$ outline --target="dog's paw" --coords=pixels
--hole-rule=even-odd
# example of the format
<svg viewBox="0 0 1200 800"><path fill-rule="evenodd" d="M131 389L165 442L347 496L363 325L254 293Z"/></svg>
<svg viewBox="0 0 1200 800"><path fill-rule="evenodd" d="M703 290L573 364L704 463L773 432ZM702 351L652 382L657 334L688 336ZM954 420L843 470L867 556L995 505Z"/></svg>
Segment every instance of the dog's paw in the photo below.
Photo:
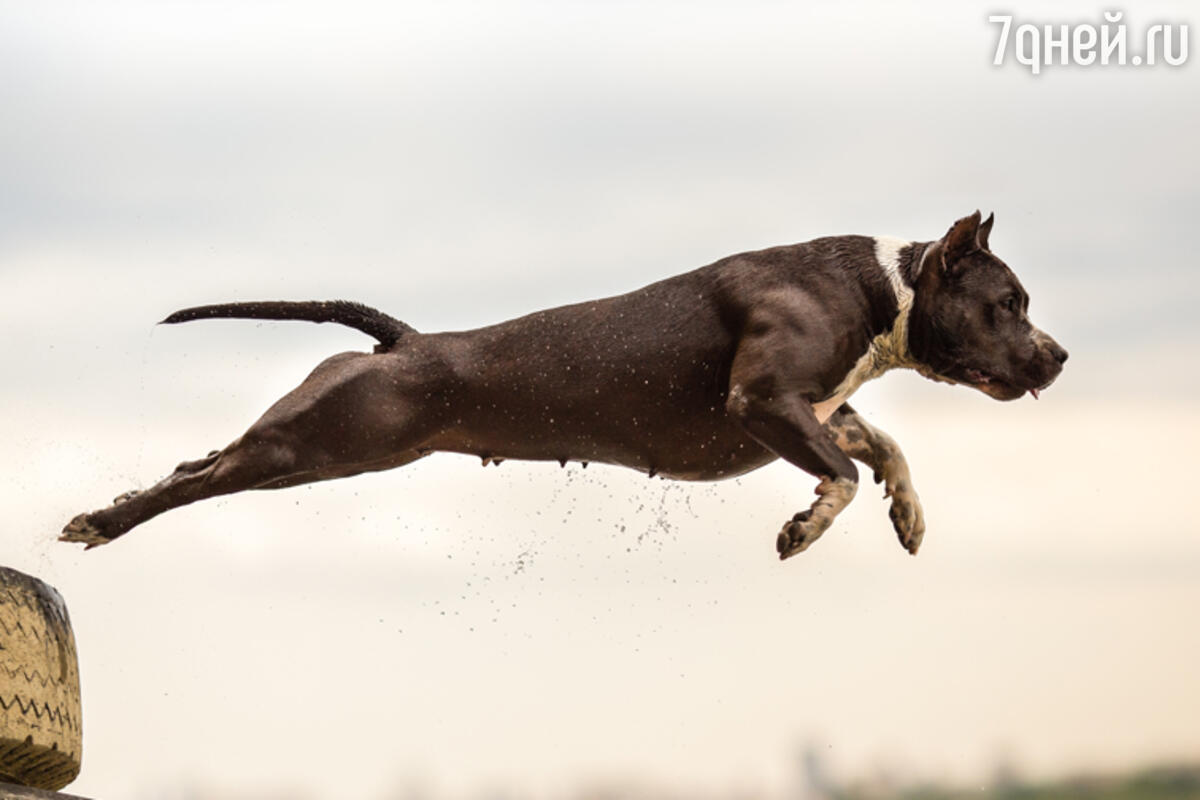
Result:
<svg viewBox="0 0 1200 800"><path fill-rule="evenodd" d="M807 509L794 515L792 519L785 523L777 537L776 546L780 559L784 560L803 551L824 532L824 527L819 527L812 517L812 509Z"/></svg>
<svg viewBox="0 0 1200 800"><path fill-rule="evenodd" d="M805 550L829 528L837 515L853 498L857 489L857 482L844 478L832 479L824 477L814 491L819 497L810 508L795 514L791 520L785 523L777 537L776 546L780 559L784 560Z"/></svg>
<svg viewBox="0 0 1200 800"><path fill-rule="evenodd" d="M911 479L907 476L888 481L885 497L891 496L892 500L889 515L901 545L912 555L916 555L922 541L925 530L923 510L918 497L912 486Z"/></svg>
<svg viewBox="0 0 1200 800"><path fill-rule="evenodd" d="M84 513L76 516L64 527L57 541L72 543L82 543L86 545L85 550L112 542L112 537L106 535L91 520L91 514Z"/></svg>

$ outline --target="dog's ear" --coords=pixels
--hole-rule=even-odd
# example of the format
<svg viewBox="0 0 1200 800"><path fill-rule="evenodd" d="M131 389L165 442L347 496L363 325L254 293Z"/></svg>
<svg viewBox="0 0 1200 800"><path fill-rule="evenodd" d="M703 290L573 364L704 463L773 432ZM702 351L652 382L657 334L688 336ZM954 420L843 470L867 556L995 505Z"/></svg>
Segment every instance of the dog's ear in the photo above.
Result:
<svg viewBox="0 0 1200 800"><path fill-rule="evenodd" d="M994 213L989 213L989 217L980 224L976 238L979 249L990 251L988 241L994 220Z"/></svg>
<svg viewBox="0 0 1200 800"><path fill-rule="evenodd" d="M982 214L977 210L971 215L958 220L953 224L941 241L942 246L941 253L943 271L947 274L953 274L957 263L966 256L980 248L978 239Z"/></svg>

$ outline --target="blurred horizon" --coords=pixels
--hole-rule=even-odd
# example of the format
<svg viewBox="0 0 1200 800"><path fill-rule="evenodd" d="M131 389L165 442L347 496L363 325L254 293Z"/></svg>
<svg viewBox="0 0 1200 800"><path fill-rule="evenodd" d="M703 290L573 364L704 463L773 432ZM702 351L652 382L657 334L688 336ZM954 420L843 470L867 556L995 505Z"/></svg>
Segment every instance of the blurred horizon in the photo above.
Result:
<svg viewBox="0 0 1200 800"><path fill-rule="evenodd" d="M952 782L942 778L907 774L898 764L880 764L862 774L851 776L834 775L819 751L811 748L797 752L792 783L776 792L764 792L747 783L729 786L670 786L635 776L615 775L579 780L576 784L548 794L533 794L501 785L488 785L462 794L444 795L423 776L415 775L398 781L396 786L380 795L380 800L437 800L446 796L471 800L528 800L532 798L590 800L954 800L958 798L1076 798L1080 800L1191 800L1200 795L1200 763L1156 763L1125 771L1070 772L1038 779L1028 778L1008 755L999 755L990 772L972 781ZM151 795L158 800L305 800L309 795L300 787L228 792L203 785L166 787Z"/></svg>

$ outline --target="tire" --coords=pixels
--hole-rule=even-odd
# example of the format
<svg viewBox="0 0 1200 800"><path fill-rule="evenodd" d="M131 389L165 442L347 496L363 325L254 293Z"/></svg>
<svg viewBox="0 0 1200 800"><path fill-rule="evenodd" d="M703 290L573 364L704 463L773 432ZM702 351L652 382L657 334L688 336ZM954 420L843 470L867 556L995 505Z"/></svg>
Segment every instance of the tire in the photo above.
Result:
<svg viewBox="0 0 1200 800"><path fill-rule="evenodd" d="M0 782L56 791L76 778L81 766L81 728L79 678L75 643L65 603L57 591L40 580L0 566Z"/></svg>

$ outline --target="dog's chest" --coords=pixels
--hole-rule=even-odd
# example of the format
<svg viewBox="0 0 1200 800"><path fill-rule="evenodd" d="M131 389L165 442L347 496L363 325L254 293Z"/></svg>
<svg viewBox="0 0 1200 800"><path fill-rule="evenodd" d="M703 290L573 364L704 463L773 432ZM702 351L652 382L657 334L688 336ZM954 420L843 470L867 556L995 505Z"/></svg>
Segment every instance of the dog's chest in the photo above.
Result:
<svg viewBox="0 0 1200 800"><path fill-rule="evenodd" d="M832 415L862 384L879 376L893 368L915 366L907 349L908 319L913 300L913 291L902 278L899 271L900 251L912 242L888 237L876 237L875 255L881 269L887 276L897 299L898 312L891 329L875 337L866 351L856 362L829 397L812 404L817 421L824 424Z"/></svg>
<svg viewBox="0 0 1200 800"><path fill-rule="evenodd" d="M875 342L872 342L868 352L862 356L829 398L813 404L814 413L820 423L824 424L841 405L845 402L866 382L880 376L893 366L899 366L899 364L889 364L880 359Z"/></svg>

